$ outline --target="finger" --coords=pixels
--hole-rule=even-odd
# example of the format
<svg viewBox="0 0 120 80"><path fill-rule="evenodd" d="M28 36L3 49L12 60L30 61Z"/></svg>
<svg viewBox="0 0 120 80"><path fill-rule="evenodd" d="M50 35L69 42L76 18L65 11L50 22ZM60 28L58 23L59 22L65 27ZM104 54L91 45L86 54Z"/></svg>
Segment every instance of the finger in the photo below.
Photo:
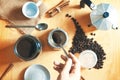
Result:
<svg viewBox="0 0 120 80"><path fill-rule="evenodd" d="M72 66L70 73L80 73L80 66L78 65L79 66L74 67L76 66Z"/></svg>
<svg viewBox="0 0 120 80"><path fill-rule="evenodd" d="M53 65L59 65L61 63L57 61L52 62L55 64Z"/></svg>
<svg viewBox="0 0 120 80"><path fill-rule="evenodd" d="M61 58L66 62L67 61L67 57L63 55L61 55Z"/></svg>
<svg viewBox="0 0 120 80"><path fill-rule="evenodd" d="M62 72L65 73L69 74L69 73L71 69L72 63L72 61L69 57L66 62Z"/></svg>
<svg viewBox="0 0 120 80"><path fill-rule="evenodd" d="M71 53L69 53L69 56L72 60L74 64L79 63L79 61L76 56L75 56Z"/></svg>
<svg viewBox="0 0 120 80"><path fill-rule="evenodd" d="M62 70L64 66L65 65L57 61L54 61L54 67L53 67L56 71L60 73Z"/></svg>
<svg viewBox="0 0 120 80"><path fill-rule="evenodd" d="M63 68L64 66L64 64L57 61L54 61L54 65L58 67Z"/></svg>
<svg viewBox="0 0 120 80"><path fill-rule="evenodd" d="M78 58L77 60L77 56L76 58L72 53L69 53L69 55L73 62L73 65L71 69L71 73L74 73L80 71L80 64Z"/></svg>
<svg viewBox="0 0 120 80"><path fill-rule="evenodd" d="M58 72L61 73L61 72L63 68L60 68L56 66L52 67Z"/></svg>

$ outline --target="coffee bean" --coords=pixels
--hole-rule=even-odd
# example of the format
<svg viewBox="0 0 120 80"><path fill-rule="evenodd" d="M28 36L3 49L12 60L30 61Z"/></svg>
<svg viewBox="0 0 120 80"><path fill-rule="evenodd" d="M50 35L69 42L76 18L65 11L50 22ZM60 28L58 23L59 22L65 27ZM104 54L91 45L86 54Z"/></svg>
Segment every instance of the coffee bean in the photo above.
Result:
<svg viewBox="0 0 120 80"><path fill-rule="evenodd" d="M81 0L80 3L80 8L84 8L85 6L84 0Z"/></svg>
<svg viewBox="0 0 120 80"><path fill-rule="evenodd" d="M92 25L93 24L89 24L88 27L91 27Z"/></svg>
<svg viewBox="0 0 120 80"><path fill-rule="evenodd" d="M73 38L72 46L69 50L69 52L74 53L72 54L79 53L80 53L84 50L91 50L95 52L97 56L98 60L96 66L95 64L94 68L99 69L103 68L103 64L104 62L102 61L106 59L105 55L106 55L103 49L100 44L98 44L96 40L95 42L93 38L89 39L91 38L87 38L87 35L86 37L85 33L75 18L74 19L71 15L67 14L66 13L67 16L65 17L69 17L73 22L75 26L76 30L75 34ZM95 36L95 33L93 33L91 34Z"/></svg>
<svg viewBox="0 0 120 80"><path fill-rule="evenodd" d="M90 35L93 35L93 33L90 33Z"/></svg>
<svg viewBox="0 0 120 80"><path fill-rule="evenodd" d="M70 15L68 14L64 15L67 17Z"/></svg>
<svg viewBox="0 0 120 80"><path fill-rule="evenodd" d="M90 33L90 35L95 36L97 34L93 33Z"/></svg>

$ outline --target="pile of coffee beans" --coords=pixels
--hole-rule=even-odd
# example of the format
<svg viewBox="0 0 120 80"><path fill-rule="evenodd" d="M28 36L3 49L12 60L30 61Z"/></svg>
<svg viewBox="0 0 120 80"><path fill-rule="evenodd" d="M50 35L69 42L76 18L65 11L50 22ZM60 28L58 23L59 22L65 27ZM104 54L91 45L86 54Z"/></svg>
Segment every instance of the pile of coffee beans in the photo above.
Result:
<svg viewBox="0 0 120 80"><path fill-rule="evenodd" d="M103 49L100 44L96 43L98 42L96 41L92 38L87 38L87 35L86 37L85 33L75 18L74 19L71 15L67 14L66 13L66 17L69 17L73 22L75 26L76 30L75 34L73 39L72 46L69 51L70 52L74 54L76 53L80 53L85 50L91 50L95 52L97 56L98 60L96 66L95 64L94 68L99 69L101 69L103 66L103 62L104 64L103 60L106 59L105 55L106 55Z"/></svg>

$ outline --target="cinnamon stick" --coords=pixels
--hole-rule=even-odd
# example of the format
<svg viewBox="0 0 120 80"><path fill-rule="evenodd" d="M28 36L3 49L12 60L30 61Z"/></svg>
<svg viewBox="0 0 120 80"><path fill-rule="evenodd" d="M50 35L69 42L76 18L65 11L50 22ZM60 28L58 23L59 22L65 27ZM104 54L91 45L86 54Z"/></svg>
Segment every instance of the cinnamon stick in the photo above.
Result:
<svg viewBox="0 0 120 80"><path fill-rule="evenodd" d="M13 67L13 64L9 64L9 65L3 73L0 78L0 80L2 80L2 79L7 72Z"/></svg>

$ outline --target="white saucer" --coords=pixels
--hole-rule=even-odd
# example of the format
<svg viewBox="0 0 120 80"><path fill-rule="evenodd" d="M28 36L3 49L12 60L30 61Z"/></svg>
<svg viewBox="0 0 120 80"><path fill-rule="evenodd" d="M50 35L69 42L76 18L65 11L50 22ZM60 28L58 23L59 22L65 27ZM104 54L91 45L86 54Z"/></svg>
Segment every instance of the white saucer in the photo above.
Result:
<svg viewBox="0 0 120 80"><path fill-rule="evenodd" d="M91 50L85 50L81 52L79 57L79 61L80 61L82 67L87 68L93 68L96 64L98 60L97 57L97 55L95 54L96 53Z"/></svg>
<svg viewBox="0 0 120 80"><path fill-rule="evenodd" d="M50 74L48 70L43 66L38 64L33 64L35 65L31 65L30 68L29 66L25 72L24 76L24 80L50 80Z"/></svg>

